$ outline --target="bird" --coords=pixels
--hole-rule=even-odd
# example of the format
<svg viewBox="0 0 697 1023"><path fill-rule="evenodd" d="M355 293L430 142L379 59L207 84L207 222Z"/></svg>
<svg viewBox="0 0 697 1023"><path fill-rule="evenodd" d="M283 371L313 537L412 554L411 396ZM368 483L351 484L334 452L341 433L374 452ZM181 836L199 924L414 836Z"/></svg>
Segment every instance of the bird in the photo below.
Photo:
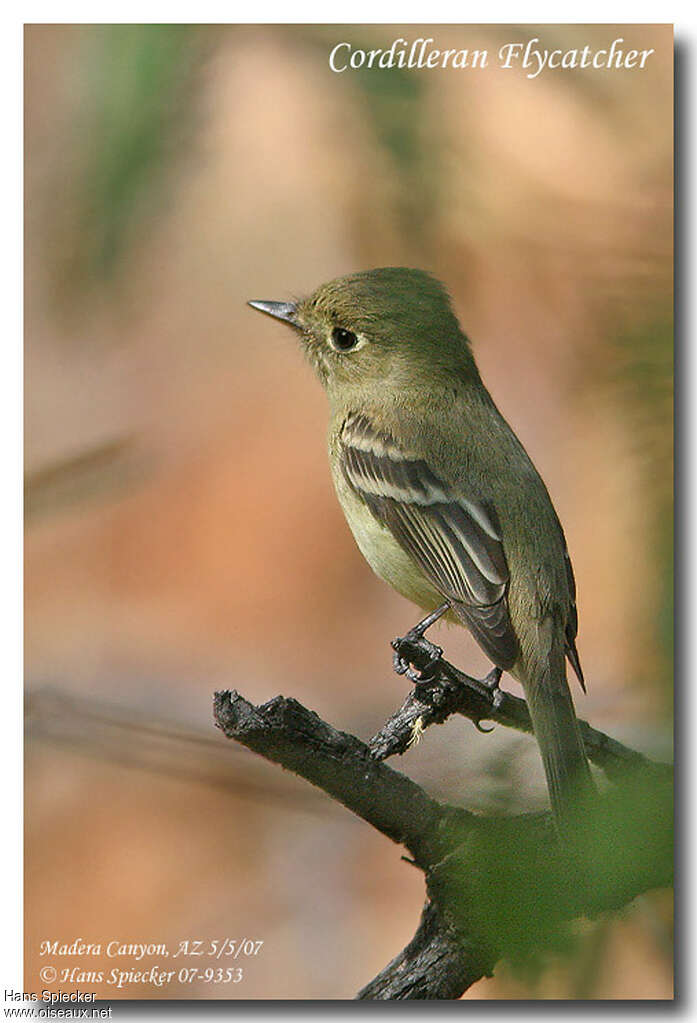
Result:
<svg viewBox="0 0 697 1023"><path fill-rule="evenodd" d="M439 617L465 626L495 667L487 678L494 687L505 670L522 684L546 778L553 818L560 833L578 818L595 791L566 675L566 658L586 691L576 643L578 624L575 581L564 533L545 485L519 439L496 406L479 373L469 338L460 326L445 286L427 271L404 267L380 267L343 276L323 284L308 296L290 301L250 300L249 306L293 328L329 400L328 456L336 494L360 551L378 576L428 614L406 636L418 640ZM397 647L396 668L419 682L424 673L414 675ZM430 643L435 662L441 650Z"/></svg>

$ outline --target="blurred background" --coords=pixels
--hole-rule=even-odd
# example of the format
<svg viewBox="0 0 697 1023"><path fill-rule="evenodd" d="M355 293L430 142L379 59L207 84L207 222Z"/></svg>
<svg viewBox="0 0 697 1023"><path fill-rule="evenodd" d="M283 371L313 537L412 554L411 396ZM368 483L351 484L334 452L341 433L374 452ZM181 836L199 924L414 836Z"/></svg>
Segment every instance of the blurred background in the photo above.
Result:
<svg viewBox="0 0 697 1023"><path fill-rule="evenodd" d="M399 859L401 850L307 785L225 740L212 724L212 691L236 687L253 703L291 694L338 727L368 739L403 699L407 685L392 673L389 640L415 623L417 611L373 576L356 549L332 492L325 454L326 400L290 333L246 307L247 298L286 300L343 273L385 264L427 268L447 284L487 385L545 478L565 528L579 590L579 647L589 694L573 689L579 716L654 757L671 758L672 612L672 306L673 43L671 26L338 26L32 25L25 35L26 613L26 988L42 990L40 940L154 942L250 938L265 942L238 984L82 985L106 998L350 998L411 939L424 896L422 876ZM523 976L503 963L466 998L668 998L672 996L671 902L657 891L609 918L578 924L576 954ZM533 740L498 728L485 737L462 719L428 731L418 746L394 764L438 797L481 811L507 812L545 805L544 785ZM544 48L603 48L621 36L627 49L655 48L644 71L548 71L529 81L522 71L498 69L330 73L327 54L338 41L383 49L397 37L433 37L438 48L490 49L538 35ZM433 630L450 660L476 674L488 665L463 629ZM139 962L69 957L57 966L150 968L157 956Z"/></svg>

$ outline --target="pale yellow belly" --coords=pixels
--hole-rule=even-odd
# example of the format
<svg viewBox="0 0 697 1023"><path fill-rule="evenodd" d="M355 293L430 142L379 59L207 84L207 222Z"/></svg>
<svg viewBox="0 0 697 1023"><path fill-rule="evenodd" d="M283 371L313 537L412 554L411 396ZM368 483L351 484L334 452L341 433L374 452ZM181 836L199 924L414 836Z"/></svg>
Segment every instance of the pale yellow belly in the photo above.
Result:
<svg viewBox="0 0 697 1023"><path fill-rule="evenodd" d="M375 573L405 597L427 611L433 610L443 602L443 597L422 573L418 567L396 541L389 530L378 522L366 507L347 486L338 486L337 493L345 516L361 552Z"/></svg>

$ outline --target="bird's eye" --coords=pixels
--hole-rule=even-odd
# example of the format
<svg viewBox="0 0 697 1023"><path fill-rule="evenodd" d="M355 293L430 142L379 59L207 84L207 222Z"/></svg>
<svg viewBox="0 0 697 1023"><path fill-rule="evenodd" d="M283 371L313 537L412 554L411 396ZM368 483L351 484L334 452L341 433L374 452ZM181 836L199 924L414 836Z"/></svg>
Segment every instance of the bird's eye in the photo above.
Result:
<svg viewBox="0 0 697 1023"><path fill-rule="evenodd" d="M358 339L355 333L346 329L339 327L335 327L332 332L331 339L332 346L335 350L343 352L349 351L357 345Z"/></svg>

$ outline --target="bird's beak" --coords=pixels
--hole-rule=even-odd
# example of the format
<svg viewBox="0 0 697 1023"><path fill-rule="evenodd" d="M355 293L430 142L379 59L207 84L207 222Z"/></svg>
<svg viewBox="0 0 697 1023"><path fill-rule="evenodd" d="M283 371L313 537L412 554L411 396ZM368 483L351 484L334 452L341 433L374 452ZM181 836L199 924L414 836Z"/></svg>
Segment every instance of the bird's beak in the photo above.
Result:
<svg viewBox="0 0 697 1023"><path fill-rule="evenodd" d="M257 300L250 300L247 304L253 308L258 310L277 319L288 323L293 326L298 326L296 305L292 303Z"/></svg>

